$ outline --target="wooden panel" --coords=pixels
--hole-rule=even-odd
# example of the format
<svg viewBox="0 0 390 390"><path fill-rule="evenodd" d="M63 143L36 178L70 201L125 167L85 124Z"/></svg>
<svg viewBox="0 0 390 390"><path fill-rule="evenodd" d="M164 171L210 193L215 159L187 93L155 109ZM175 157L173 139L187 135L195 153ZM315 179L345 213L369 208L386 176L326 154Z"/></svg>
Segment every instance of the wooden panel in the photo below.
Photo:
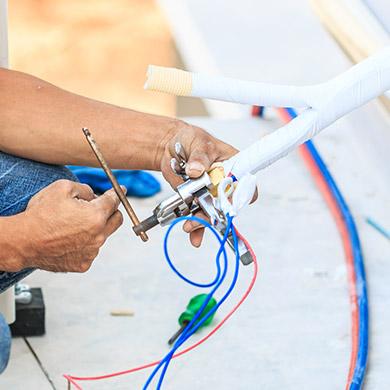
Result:
<svg viewBox="0 0 390 390"><path fill-rule="evenodd" d="M114 2L103 0L86 1L70 0L58 0L54 2L50 0L27 0L23 1L9 0L9 40L11 68L33 74L48 81L79 94L118 105L165 115L175 115L175 97L164 94L153 94L143 90L146 68L149 63L171 66L175 66L175 49L168 25L159 9L152 0L118 0Z"/></svg>
<svg viewBox="0 0 390 390"><path fill-rule="evenodd" d="M359 62L382 48L390 43L390 38L388 34L381 24L367 6L360 0L310 0L311 5L320 18L322 22L353 62ZM380 100L385 106L390 113L390 99L381 96Z"/></svg>

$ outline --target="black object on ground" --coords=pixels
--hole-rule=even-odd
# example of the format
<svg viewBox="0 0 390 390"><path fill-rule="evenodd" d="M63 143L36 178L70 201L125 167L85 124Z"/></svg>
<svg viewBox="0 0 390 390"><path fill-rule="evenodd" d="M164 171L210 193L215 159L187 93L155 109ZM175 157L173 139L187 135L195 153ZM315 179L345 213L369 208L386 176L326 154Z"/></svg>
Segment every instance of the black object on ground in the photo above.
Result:
<svg viewBox="0 0 390 390"><path fill-rule="evenodd" d="M31 288L32 300L29 304L16 303L16 319L14 323L10 325L11 333L13 337L40 336L45 334L45 307L41 288Z"/></svg>

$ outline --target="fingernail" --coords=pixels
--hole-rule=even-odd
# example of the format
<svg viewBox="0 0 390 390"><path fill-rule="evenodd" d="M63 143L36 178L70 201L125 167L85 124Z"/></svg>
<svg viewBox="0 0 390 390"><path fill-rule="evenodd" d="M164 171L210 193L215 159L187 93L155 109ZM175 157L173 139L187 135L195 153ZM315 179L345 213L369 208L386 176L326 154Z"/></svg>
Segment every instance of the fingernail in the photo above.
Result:
<svg viewBox="0 0 390 390"><path fill-rule="evenodd" d="M189 162L187 166L189 173L202 173L205 169L203 165L199 162L195 161L193 162Z"/></svg>
<svg viewBox="0 0 390 390"><path fill-rule="evenodd" d="M193 242L192 244L195 248L199 248L201 244L201 242L195 241L197 242Z"/></svg>

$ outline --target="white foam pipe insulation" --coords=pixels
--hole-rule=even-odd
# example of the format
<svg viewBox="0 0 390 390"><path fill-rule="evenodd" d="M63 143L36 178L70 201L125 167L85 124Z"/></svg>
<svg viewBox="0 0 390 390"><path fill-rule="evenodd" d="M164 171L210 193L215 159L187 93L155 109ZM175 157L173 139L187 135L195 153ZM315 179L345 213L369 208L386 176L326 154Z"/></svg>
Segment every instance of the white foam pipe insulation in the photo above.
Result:
<svg viewBox="0 0 390 390"><path fill-rule="evenodd" d="M296 86L246 81L223 77L204 74L187 72L179 69L154 66L149 66L147 74L145 89L169 93L181 96L188 96L220 100L239 103L262 106L287 107L297 108L303 110L299 116L289 123L270 134L265 136L232 158L224 162L225 173L234 175L238 180L248 173L253 174L275 162L337 120L357 108L390 90L390 45L329 81L315 85L307 86Z"/></svg>

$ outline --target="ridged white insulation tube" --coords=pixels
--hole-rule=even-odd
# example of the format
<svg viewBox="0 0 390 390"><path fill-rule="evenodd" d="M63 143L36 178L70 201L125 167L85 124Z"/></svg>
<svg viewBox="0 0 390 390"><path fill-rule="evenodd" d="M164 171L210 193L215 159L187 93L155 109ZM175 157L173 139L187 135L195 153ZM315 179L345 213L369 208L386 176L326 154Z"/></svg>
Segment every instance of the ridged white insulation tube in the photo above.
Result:
<svg viewBox="0 0 390 390"><path fill-rule="evenodd" d="M224 162L225 172L233 174L238 180L247 173L252 174L268 166L311 138L336 120L373 99L383 94L390 89L390 47L386 47L376 54L370 57L329 81L320 84L309 86L295 86L246 81L223 77L187 72L178 69L153 66L149 66L145 89L165 92L182 96L189 96L262 106L291 107L304 109L302 113L292 121L271 134L265 136L255 143L232 158Z"/></svg>

